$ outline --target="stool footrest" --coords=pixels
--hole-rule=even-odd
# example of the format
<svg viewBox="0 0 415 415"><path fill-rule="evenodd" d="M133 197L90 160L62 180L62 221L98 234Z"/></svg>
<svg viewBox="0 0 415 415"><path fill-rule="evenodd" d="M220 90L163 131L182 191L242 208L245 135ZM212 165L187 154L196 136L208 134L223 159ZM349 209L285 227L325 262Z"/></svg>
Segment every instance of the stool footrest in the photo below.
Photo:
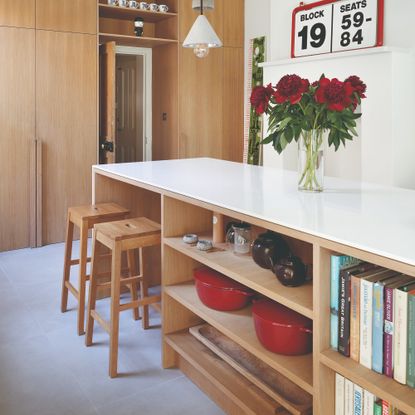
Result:
<svg viewBox="0 0 415 415"><path fill-rule="evenodd" d="M157 295L159 296L154 296L143 298L145 299L137 300L124 304L120 304L119 308L121 312L122 311L125 311L130 309L135 308L138 306L144 306L160 302L161 300L161 296Z"/></svg>
<svg viewBox="0 0 415 415"><path fill-rule="evenodd" d="M80 259L73 259L69 261L70 266L79 265L80 261ZM86 262L91 262L91 257L87 257Z"/></svg>
<svg viewBox="0 0 415 415"><path fill-rule="evenodd" d="M95 310L91 310L91 315L100 325L109 335L110 333L110 324L99 315Z"/></svg>
<svg viewBox="0 0 415 415"><path fill-rule="evenodd" d="M65 281L65 285L74 297L79 301L79 293L77 289L69 282L71 281Z"/></svg>

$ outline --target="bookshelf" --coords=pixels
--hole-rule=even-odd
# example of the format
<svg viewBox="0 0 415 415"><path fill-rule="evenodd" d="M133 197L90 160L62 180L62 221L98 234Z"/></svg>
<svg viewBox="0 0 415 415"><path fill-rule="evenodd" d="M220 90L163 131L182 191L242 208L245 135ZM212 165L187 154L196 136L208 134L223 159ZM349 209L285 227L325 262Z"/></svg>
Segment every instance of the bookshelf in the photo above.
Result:
<svg viewBox="0 0 415 415"><path fill-rule="evenodd" d="M241 374L223 366L208 374L210 365L207 351L189 333L188 329L206 322L295 383L313 398L313 414L333 415L335 411L335 374L338 373L381 399L389 402L407 415L415 415L415 390L370 370L330 348L330 257L335 253L350 255L415 277L415 256L398 241L386 249L383 244L390 242L364 234L366 224L372 226L366 217L362 216L359 235L348 239L341 232L349 232L347 221L358 221L352 210L349 218L342 209L343 220L337 229L320 228L316 225L327 225L331 212L326 217L326 222L306 217L299 223L299 212L303 212L304 199L308 199L306 212L317 198L323 211L329 205L337 217L339 213L333 206L342 205L344 190L341 182L333 181L330 187L338 189L338 194L328 193L321 195L298 195L298 209L291 190L295 189L296 173L281 172L282 186L275 186L279 181L279 170L259 168L209 159L189 159L123 166L95 167L95 202L114 200L135 211L146 198L138 197L143 188L161 195L160 219L162 227L163 340L162 344L163 368L178 367L229 414L255 413L254 409L246 409L245 387L234 387L244 381ZM246 285L272 300L277 301L313 320L313 352L308 355L288 358L266 351L257 340L249 307L235 312L219 312L208 308L199 301L193 282L193 270L203 265L210 267ZM224 243L215 243L217 251L205 253L183 243L181 238L184 233L195 233L210 240L218 235L212 221L212 215L221 215L225 222L232 219L241 220L252 224L255 230L268 229L282 234L296 254L308 264L313 263L313 282L295 289L281 286L271 272L257 267L250 257L236 257ZM392 190L399 199L415 198L415 192L382 188L360 189L358 203L369 200L379 207L377 196L387 198ZM244 188L247 194L256 194L259 174L261 179L263 200L256 209L251 199L244 202L240 196L240 188ZM396 232L403 236L408 223L404 208L400 208L405 227L402 231L395 222ZM368 215L375 216L378 212L368 208ZM243 184L233 187L236 180L242 180ZM285 221L279 220L286 211ZM243 174L250 179L243 182ZM282 193L270 196L272 191ZM354 183L349 183L350 188L354 190ZM290 209L284 210L284 202ZM351 236L356 234L350 229ZM411 206L407 203L400 206Z"/></svg>

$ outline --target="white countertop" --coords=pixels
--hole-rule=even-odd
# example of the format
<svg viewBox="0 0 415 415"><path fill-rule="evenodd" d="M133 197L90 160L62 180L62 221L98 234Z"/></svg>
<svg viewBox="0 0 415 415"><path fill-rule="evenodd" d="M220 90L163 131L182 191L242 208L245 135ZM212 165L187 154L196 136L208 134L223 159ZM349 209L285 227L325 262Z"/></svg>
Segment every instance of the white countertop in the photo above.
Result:
<svg viewBox="0 0 415 415"><path fill-rule="evenodd" d="M92 167L97 172L106 172L128 179L193 198L218 206L341 243L413 265L415 265L415 191L325 177L324 193L307 193L297 191L297 172L248 165L205 158L122 164L102 165Z"/></svg>

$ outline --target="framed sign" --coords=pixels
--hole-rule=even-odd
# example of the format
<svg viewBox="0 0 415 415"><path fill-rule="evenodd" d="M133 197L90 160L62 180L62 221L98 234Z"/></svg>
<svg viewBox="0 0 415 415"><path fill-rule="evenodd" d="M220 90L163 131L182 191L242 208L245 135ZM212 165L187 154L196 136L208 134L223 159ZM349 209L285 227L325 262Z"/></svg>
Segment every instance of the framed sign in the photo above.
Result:
<svg viewBox="0 0 415 415"><path fill-rule="evenodd" d="M324 0L314 3L300 6L293 10L292 23L291 56L296 57L304 56L381 46L383 42L384 0Z"/></svg>

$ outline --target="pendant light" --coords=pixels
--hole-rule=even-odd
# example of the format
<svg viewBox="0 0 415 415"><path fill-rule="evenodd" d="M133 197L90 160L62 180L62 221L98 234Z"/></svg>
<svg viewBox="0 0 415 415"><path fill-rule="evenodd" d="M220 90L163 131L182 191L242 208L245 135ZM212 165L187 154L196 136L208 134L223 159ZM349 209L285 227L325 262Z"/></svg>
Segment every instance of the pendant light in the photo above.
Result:
<svg viewBox="0 0 415 415"><path fill-rule="evenodd" d="M195 55L199 58L203 58L207 56L209 52L209 48L215 48L222 47L222 43L213 28L204 14L204 1L202 0L200 2L200 14L197 18L187 36L183 44L183 47L188 48L193 48Z"/></svg>

